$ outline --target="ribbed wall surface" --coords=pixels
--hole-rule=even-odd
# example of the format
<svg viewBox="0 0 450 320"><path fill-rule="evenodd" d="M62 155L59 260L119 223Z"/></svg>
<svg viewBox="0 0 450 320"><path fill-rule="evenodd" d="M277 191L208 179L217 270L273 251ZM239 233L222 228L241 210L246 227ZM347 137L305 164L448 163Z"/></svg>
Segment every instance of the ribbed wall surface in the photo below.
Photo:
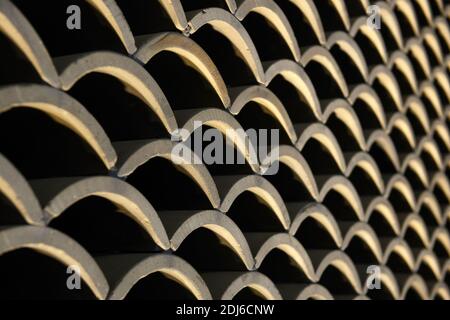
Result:
<svg viewBox="0 0 450 320"><path fill-rule="evenodd" d="M223 299L265 298L270 299L449 299L450 256L450 153L450 2L446 0L397 0L376 2L367 0L115 0L58 1L0 0L0 298L23 298L166 299L172 298ZM280 129L279 169L276 175L262 175L261 164L221 165L193 164L173 160L171 134L182 128L194 131L194 120L228 135L226 129ZM73 3L81 7L81 30L66 29L66 8ZM368 265L380 266L382 288L369 290L366 284ZM65 284L73 265L78 266L83 281L80 290L69 290ZM381 17L380 30L367 26L368 6L377 4ZM246 146L237 142L234 146L245 154L254 145Z"/></svg>

